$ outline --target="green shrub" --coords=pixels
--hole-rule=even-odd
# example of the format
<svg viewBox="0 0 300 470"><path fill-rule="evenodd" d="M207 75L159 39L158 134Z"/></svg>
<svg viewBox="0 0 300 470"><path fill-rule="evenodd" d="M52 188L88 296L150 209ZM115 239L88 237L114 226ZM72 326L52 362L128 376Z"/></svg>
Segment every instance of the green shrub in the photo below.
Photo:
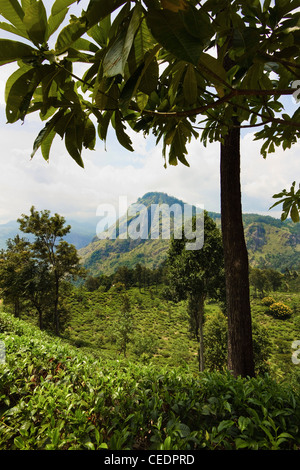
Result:
<svg viewBox="0 0 300 470"><path fill-rule="evenodd" d="M261 300L262 305L269 307L274 303L275 303L275 299L273 297L269 296L265 297Z"/></svg>
<svg viewBox="0 0 300 470"><path fill-rule="evenodd" d="M269 310L270 313L276 318L280 319L284 319L289 318L292 314L292 309L286 305L282 302L278 301L280 302L276 302L270 305Z"/></svg>
<svg viewBox="0 0 300 470"><path fill-rule="evenodd" d="M225 316L220 312L213 312L207 319L204 324L204 345L205 363L205 367L209 370L222 370L226 366L227 354L227 320Z"/></svg>
<svg viewBox="0 0 300 470"><path fill-rule="evenodd" d="M205 362L206 369L210 371L217 370L221 371L226 368L227 360L227 318L220 312L215 312L209 316L204 325ZM266 327L253 320L252 324L253 336L253 348L256 373L261 374L269 372L267 362L270 356L272 348L272 341L270 340L269 333Z"/></svg>

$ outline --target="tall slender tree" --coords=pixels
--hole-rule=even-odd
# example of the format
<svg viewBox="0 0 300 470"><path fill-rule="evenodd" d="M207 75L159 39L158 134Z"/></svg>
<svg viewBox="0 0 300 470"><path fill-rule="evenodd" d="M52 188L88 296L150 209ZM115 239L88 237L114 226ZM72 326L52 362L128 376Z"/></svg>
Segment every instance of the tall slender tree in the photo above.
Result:
<svg viewBox="0 0 300 470"><path fill-rule="evenodd" d="M61 282L68 276L76 276L83 274L83 270L80 266L79 259L76 248L62 239L69 232L71 227L69 225L65 226L65 218L57 214L50 216L50 211L46 210L38 212L33 205L30 210L30 215L23 215L18 219L21 231L34 235L34 239L31 243L31 250L34 258L37 262L43 276L50 277L48 292L51 290L53 310L53 322L56 334L60 334L59 309L59 303ZM44 292L47 293L47 288Z"/></svg>
<svg viewBox="0 0 300 470"><path fill-rule="evenodd" d="M229 327L229 366L235 375L254 375L247 257L241 216L240 161L240 128L257 128L256 138L262 140L262 156L274 152L276 145L288 149L300 136L300 108L290 117L279 98L297 93L297 82L300 77L300 40L298 0L207 0L202 2L197 0L90 0L78 18L72 15L68 26L61 27L69 8L77 0L55 0L48 17L42 1L32 0L21 4L16 0L1 0L0 13L4 19L0 24L1 29L20 36L19 42L0 38L0 64L17 61L18 69L6 82L6 113L9 124L24 119L27 114L37 111L46 123L34 142L32 156L40 149L44 158L48 160L52 142L56 134L63 138L69 154L79 165L83 167L82 148L94 149L97 135L105 142L110 123L121 145L132 152L133 146L126 129L127 123L135 130L153 134L163 142L163 153L166 164L176 165L180 162L187 165L188 141L200 137L203 143L220 142L221 166L221 206ZM87 66L85 73L79 77L73 65L83 61ZM59 29L55 47L50 50L49 39Z"/></svg>
<svg viewBox="0 0 300 470"><path fill-rule="evenodd" d="M222 240L221 234L214 221L204 212L204 244L202 250L186 250L186 238L173 238L170 244L167 261L169 286L169 295L171 294L172 299L179 301L184 299L188 299L188 313L190 330L198 342L199 346L198 350L199 370L203 371L205 366L204 361L204 341L203 336L204 310L205 300L209 297L220 301L224 301L224 264ZM195 218L194 221L194 231L195 229Z"/></svg>

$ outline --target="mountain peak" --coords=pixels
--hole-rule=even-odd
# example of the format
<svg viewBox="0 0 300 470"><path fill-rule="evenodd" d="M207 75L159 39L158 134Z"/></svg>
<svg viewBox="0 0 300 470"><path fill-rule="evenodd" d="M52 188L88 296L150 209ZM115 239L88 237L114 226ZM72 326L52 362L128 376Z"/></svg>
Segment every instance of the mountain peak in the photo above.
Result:
<svg viewBox="0 0 300 470"><path fill-rule="evenodd" d="M167 204L169 205L178 204L182 207L185 203L181 200L172 196L170 196L166 193L160 192L148 192L138 199L137 202L139 204L143 204L147 207L148 207L152 204Z"/></svg>

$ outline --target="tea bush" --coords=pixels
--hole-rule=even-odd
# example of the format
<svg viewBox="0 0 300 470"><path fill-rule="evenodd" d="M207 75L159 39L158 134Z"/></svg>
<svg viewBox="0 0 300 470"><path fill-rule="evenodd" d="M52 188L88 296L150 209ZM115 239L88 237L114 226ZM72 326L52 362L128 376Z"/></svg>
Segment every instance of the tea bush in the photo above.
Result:
<svg viewBox="0 0 300 470"><path fill-rule="evenodd" d="M274 303L275 303L275 299L273 297L269 296L268 297L264 297L261 301L262 305L269 307Z"/></svg>
<svg viewBox="0 0 300 470"><path fill-rule="evenodd" d="M269 312L276 318L280 319L284 319L289 318L292 314L293 313L291 308L286 305L282 302L275 302L269 306Z"/></svg>

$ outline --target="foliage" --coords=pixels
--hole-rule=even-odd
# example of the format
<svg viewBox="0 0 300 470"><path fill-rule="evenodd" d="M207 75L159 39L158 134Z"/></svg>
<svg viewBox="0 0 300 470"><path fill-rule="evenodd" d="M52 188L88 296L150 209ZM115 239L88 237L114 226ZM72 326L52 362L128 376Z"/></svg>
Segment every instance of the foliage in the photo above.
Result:
<svg viewBox="0 0 300 470"><path fill-rule="evenodd" d="M199 342L199 368L204 371L204 352L203 333L204 311L204 304L207 297L213 298L219 300L224 300L224 293L225 289L224 280L224 264L222 238L220 232L215 223L208 215L205 210L203 218L204 243L202 249L192 250L186 249L186 240L184 237L171 240L167 261L167 275L169 282L169 296L178 301L188 298L188 310L190 330L195 337ZM196 221L193 217L193 223L195 228Z"/></svg>
<svg viewBox="0 0 300 470"><path fill-rule="evenodd" d="M24 215L18 220L22 232L31 234L31 242L17 235L14 239L7 242L7 250L2 250L0 262L0 285L5 304L13 303L16 316L21 315L21 304L25 302L38 313L40 329L44 327L51 316L52 327L58 335L60 327L59 314L63 313L59 304L63 296L64 284L67 278L73 279L85 271L80 267L76 248L62 239L70 230L70 226L64 226L66 220L57 214L50 217L50 211L45 210L40 213L32 207L29 216Z"/></svg>
<svg viewBox="0 0 300 470"><path fill-rule="evenodd" d="M282 302L275 302L269 306L269 311L273 316L277 318L284 319L289 318L292 314L292 310L286 305Z"/></svg>
<svg viewBox="0 0 300 470"><path fill-rule="evenodd" d="M273 304L275 303L275 301L273 297L269 296L268 297L264 297L261 301L262 305L269 307Z"/></svg>
<svg viewBox="0 0 300 470"><path fill-rule="evenodd" d="M298 138L299 109L292 118L285 113L278 97L295 92L292 86L297 77L299 51L297 22L298 18L293 1L249 5L247 0L225 3L208 1L202 7L191 1L162 2L151 1L131 3L125 0L89 2L80 17L71 16L70 23L62 27L72 1L66 5L58 0L54 2L49 17L42 1L16 2L13 9L9 0L3 0L0 12L4 20L0 28L19 36L19 41L1 39L1 64L18 61L19 67L8 81L6 89L7 113L8 122L13 123L32 112L39 112L42 120L47 121L34 143L33 156L40 147L44 158L48 159L52 141L57 134L64 139L69 155L83 167L82 148L95 148L97 132L94 119L97 123L99 137L105 141L109 123L113 126L120 144L129 150L134 150L126 129L126 120L135 130L153 131L158 141L163 138L164 154L169 147L169 164L174 165L179 161L186 165L187 142L197 135L196 115L204 115L203 142L219 140L238 114L240 124L244 121L255 127L260 125L264 128L256 134L257 139L265 139L262 149L263 155L274 151L275 146L290 147ZM83 76L77 77L73 70L76 63L85 63L88 67ZM223 59L229 49L232 67L226 68ZM58 35L54 48L50 50L49 41L56 30ZM165 66L162 72L157 65L163 62ZM215 47L219 50L216 58L212 52ZM87 99L83 94L87 91L91 94Z"/></svg>
<svg viewBox="0 0 300 470"><path fill-rule="evenodd" d="M234 378L231 374L223 372L205 373L195 375L185 368L154 367L150 364L137 367L134 363L99 359L72 347L60 339L54 338L22 321L1 312L1 327L0 339L6 343L6 364L1 364L0 397L0 450L93 450L108 449L113 450L140 449L164 450L221 449L276 449L285 450L298 449L300 442L299 428L300 410L299 390L278 383L266 376L250 379Z"/></svg>
<svg viewBox="0 0 300 470"><path fill-rule="evenodd" d="M28 113L38 112L45 125L34 142L32 156L40 149L47 161L53 140L57 134L64 140L66 149L78 165L83 166L82 150L95 148L97 134L105 142L109 125L113 127L117 140L126 150L133 151L132 141L127 130L128 124L134 131L154 134L157 143L162 140L165 164L176 165L180 162L187 166L187 146L191 139L199 137L198 129L202 130L201 139L204 144L218 141L231 154L231 135L237 137L234 155L239 158L240 127L263 127L255 135L255 139L264 141L261 150L263 157L275 151L275 146L290 148L299 138L299 109L290 117L279 100L282 96L293 94L295 78L299 77L299 13L294 11L297 6L293 0L249 4L248 0L229 2L206 1L204 5L187 0L165 1L147 0L143 2L91 0L79 18L71 15L69 25L61 27L72 1L67 6L58 0L53 4L49 18L42 1L23 2L2 0L0 11L5 20L0 27L21 37L21 42L1 38L0 65L17 62L18 68L8 80L5 92L7 122L12 123L24 119ZM238 250L231 259L225 255L228 315L233 318L233 304L239 302L240 319L231 323L229 334L230 342L235 329L241 337L238 343L241 349L247 338L241 338L249 322L249 297L241 292L247 281L247 257L240 263L234 258L244 251ZM222 220L229 219L223 225L223 231L234 224L234 217L241 218L240 210L234 213L222 214ZM236 159L226 158L226 164L221 166L221 183L228 181L225 174ZM234 225L241 230L228 234L244 245L243 232L240 222ZM82 62L89 66L80 78L74 72L74 65ZM249 346L244 368L253 373L252 351ZM239 265L241 270L235 276L245 278L239 286L229 274L230 270L236 270ZM57 29L58 35L54 49L50 50L49 39ZM222 201L231 195L231 188L222 191ZM239 192L240 181L239 174L233 188ZM230 247L224 246L226 254L230 255Z"/></svg>
<svg viewBox="0 0 300 470"><path fill-rule="evenodd" d="M297 223L300 219L299 215L300 209L300 184L298 189L295 193L295 180L291 187L289 193L286 189L277 194L273 195L273 198L280 198L280 200L273 204L270 209L282 203L283 203L282 210L281 220L286 220L290 213L290 216L293 222Z"/></svg>
<svg viewBox="0 0 300 470"><path fill-rule="evenodd" d="M226 368L227 358L227 320L225 316L222 312L214 312L213 314L209 315L204 324L204 340L205 362L206 367L210 370L222 370Z"/></svg>

